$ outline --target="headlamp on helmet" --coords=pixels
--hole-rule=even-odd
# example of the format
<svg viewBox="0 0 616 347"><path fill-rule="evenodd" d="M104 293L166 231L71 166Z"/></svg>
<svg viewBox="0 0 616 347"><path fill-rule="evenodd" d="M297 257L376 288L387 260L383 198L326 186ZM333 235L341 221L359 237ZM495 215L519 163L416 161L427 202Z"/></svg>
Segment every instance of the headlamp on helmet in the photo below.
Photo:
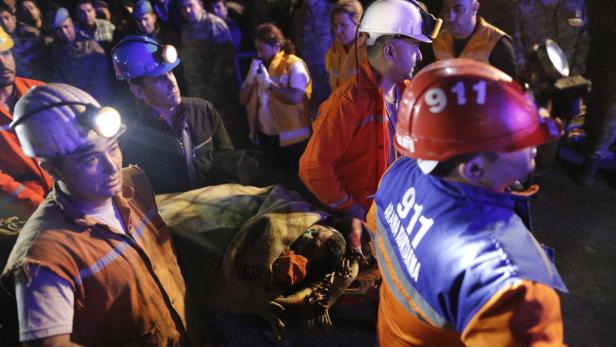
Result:
<svg viewBox="0 0 616 347"><path fill-rule="evenodd" d="M161 58L164 63L170 64L174 64L178 59L178 53L176 48L172 45L165 45L159 50Z"/></svg>
<svg viewBox="0 0 616 347"><path fill-rule="evenodd" d="M27 114L17 119L11 123L10 128L14 130L14 128L32 116L39 113L52 108L64 106L80 106L85 107L85 111L79 114L78 121L83 128L93 130L102 137L110 139L117 136L123 131L123 127L120 115L118 111L111 107L98 107L90 103L86 103L73 101L65 101L56 103L48 104L33 110Z"/></svg>

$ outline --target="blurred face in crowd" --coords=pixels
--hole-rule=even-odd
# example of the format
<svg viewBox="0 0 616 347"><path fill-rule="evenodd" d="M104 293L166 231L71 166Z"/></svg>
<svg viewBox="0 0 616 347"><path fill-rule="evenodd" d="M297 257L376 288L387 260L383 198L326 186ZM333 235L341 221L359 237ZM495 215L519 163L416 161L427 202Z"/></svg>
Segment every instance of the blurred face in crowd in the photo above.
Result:
<svg viewBox="0 0 616 347"><path fill-rule="evenodd" d="M342 44L347 46L353 43L355 39L355 34L357 29L357 25L353 23L351 17L348 13L344 12L339 12L334 15L333 22L333 27L336 39Z"/></svg>
<svg viewBox="0 0 616 347"><path fill-rule="evenodd" d="M95 25L96 15L96 11L92 4L88 3L81 3L83 4L79 4L77 8L79 21L84 25L89 26L91 27Z"/></svg>
<svg viewBox="0 0 616 347"><path fill-rule="evenodd" d="M17 21L16 16L11 13L7 11L3 11L1 12L0 13L0 19L2 26L4 29L8 34L12 34L15 30L16 29Z"/></svg>
<svg viewBox="0 0 616 347"><path fill-rule="evenodd" d="M258 58L267 63L269 63L273 58L280 50L281 48L279 44L271 45L265 42L255 38L254 42ZM270 64L266 64L267 67Z"/></svg>
<svg viewBox="0 0 616 347"><path fill-rule="evenodd" d="M181 0L181 9L183 16L186 21L191 23L199 21L202 17L204 12L203 4L202 4L201 0Z"/></svg>
<svg viewBox="0 0 616 347"><path fill-rule="evenodd" d="M108 8L103 6L100 6L95 8L96 10L97 17L107 20L111 21L111 14Z"/></svg>
<svg viewBox="0 0 616 347"><path fill-rule="evenodd" d="M228 15L228 9L224 1L218 1L211 4L211 11L217 16L223 19L226 19Z"/></svg>
<svg viewBox="0 0 616 347"><path fill-rule="evenodd" d="M25 0L21 4L21 13L24 18L22 19L30 24L35 24L41 20L41 15L40 10L34 2Z"/></svg>
<svg viewBox="0 0 616 347"><path fill-rule="evenodd" d="M171 70L165 74L155 77L143 77L141 84L131 84L130 88L134 95L152 108L169 109L179 106L181 102L180 91L175 76Z"/></svg>
<svg viewBox="0 0 616 347"><path fill-rule="evenodd" d="M71 18L67 18L64 22L55 29L56 33L56 34L60 39L68 42L72 42L75 40L76 36L75 30L73 22Z"/></svg>
<svg viewBox="0 0 616 347"><path fill-rule="evenodd" d="M15 78L15 71L16 67L14 58L10 49L0 52L0 88L8 86L13 85Z"/></svg>
<svg viewBox="0 0 616 347"><path fill-rule="evenodd" d="M479 7L477 0L444 0L441 10L441 16L444 20L446 29L457 39L463 39L467 38L472 34L476 24L476 18Z"/></svg>
<svg viewBox="0 0 616 347"><path fill-rule="evenodd" d="M152 13L146 13L136 19L136 24L138 28L142 33L147 34L151 34L155 31L156 27L157 19L156 14Z"/></svg>
<svg viewBox="0 0 616 347"><path fill-rule="evenodd" d="M117 140L113 140L106 146L81 155L69 156L63 158L57 163L44 167L49 170L57 181L62 191L71 197L73 200L94 206L104 203L110 198L121 192L122 186L122 155Z"/></svg>

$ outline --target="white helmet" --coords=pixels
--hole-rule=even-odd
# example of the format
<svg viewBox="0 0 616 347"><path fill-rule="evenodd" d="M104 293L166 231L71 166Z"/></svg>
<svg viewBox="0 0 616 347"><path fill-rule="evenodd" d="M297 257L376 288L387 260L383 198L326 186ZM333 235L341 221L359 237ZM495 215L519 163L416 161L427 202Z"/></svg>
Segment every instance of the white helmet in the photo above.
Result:
<svg viewBox="0 0 616 347"><path fill-rule="evenodd" d="M431 43L436 36L441 26L442 20L436 18L430 14L414 0L378 0L368 7L360 23L359 32L363 32L368 34L367 46L373 45L377 38L384 35L402 35L413 38L419 41L427 43Z"/></svg>
<svg viewBox="0 0 616 347"><path fill-rule="evenodd" d="M115 109L108 107L102 107L94 98L84 91L66 84L52 83L32 88L18 100L15 106L14 119L10 126L16 133L25 154L29 156L49 159L78 154L86 153L106 145L113 139L117 138L125 129L119 114Z"/></svg>

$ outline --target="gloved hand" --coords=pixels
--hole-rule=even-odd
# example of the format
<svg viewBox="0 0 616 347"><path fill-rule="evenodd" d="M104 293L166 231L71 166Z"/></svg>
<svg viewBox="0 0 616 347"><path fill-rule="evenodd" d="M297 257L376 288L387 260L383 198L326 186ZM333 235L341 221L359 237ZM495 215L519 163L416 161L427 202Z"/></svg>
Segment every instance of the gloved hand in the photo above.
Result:
<svg viewBox="0 0 616 347"><path fill-rule="evenodd" d="M257 80L258 85L265 89L269 89L273 82L270 78L269 74L267 70L268 69L263 66L262 67L256 78Z"/></svg>
<svg viewBox="0 0 616 347"><path fill-rule="evenodd" d="M254 83L257 75L259 66L262 64L261 60L257 59L253 59L249 68L246 78L246 82L251 84Z"/></svg>

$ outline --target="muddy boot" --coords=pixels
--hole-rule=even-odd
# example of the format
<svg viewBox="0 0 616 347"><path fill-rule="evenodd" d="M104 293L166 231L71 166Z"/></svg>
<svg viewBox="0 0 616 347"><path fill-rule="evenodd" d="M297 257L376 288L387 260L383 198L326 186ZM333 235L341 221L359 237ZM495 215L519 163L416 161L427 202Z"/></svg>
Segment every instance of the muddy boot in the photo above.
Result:
<svg viewBox="0 0 616 347"><path fill-rule="evenodd" d="M589 187L593 185L596 176L599 170L599 166L600 158L591 154L590 156L586 156L575 178L576 183L583 187Z"/></svg>

